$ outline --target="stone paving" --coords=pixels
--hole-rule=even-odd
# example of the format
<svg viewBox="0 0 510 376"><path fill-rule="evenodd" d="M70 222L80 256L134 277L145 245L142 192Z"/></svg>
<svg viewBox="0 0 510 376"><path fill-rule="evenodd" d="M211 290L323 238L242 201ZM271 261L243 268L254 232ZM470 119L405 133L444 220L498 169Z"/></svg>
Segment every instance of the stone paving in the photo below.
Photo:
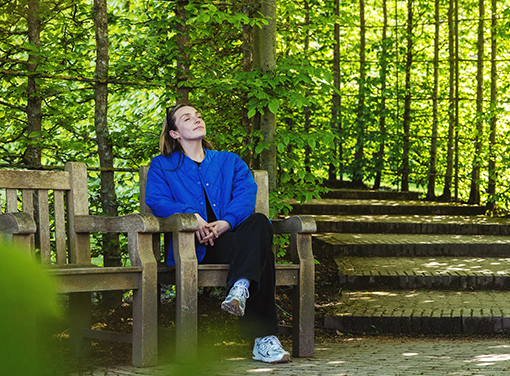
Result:
<svg viewBox="0 0 510 376"><path fill-rule="evenodd" d="M171 364L145 369L126 367L99 370L82 375L111 376L152 375L156 376L177 375L279 375L283 376L300 375L363 375L367 376L400 375L404 376L425 375L482 375L493 376L508 375L510 371L510 339L502 338L418 338L396 337L345 337L334 342L316 345L314 358L293 358L291 363L279 365L266 364L246 358L228 358L218 359L208 362L196 362L184 365Z"/></svg>

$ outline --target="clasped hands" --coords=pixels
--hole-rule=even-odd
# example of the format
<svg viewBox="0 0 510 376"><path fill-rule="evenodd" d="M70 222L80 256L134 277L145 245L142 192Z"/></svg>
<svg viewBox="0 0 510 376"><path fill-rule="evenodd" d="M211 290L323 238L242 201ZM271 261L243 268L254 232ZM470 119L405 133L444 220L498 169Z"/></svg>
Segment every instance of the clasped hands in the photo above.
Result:
<svg viewBox="0 0 510 376"><path fill-rule="evenodd" d="M231 227L228 221L220 220L209 223L202 218L198 213L194 213L198 221L198 231L196 231L196 235L200 243L212 246L214 246L214 240L220 237L224 233L230 230Z"/></svg>

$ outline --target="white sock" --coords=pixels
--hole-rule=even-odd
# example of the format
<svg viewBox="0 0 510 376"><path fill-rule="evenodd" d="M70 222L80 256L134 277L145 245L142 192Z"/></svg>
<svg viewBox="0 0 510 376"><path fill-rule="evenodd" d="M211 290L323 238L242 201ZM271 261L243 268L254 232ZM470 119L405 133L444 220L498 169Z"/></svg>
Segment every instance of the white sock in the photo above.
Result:
<svg viewBox="0 0 510 376"><path fill-rule="evenodd" d="M250 281L248 279L244 278L239 278L234 284L234 286L242 286L246 288L247 289L249 289L250 283Z"/></svg>

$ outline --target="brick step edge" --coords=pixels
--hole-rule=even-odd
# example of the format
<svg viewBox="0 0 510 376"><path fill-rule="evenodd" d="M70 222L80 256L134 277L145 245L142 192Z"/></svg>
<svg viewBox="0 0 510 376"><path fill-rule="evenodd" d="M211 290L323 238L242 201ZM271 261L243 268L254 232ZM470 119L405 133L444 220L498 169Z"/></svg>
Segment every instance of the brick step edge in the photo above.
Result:
<svg viewBox="0 0 510 376"><path fill-rule="evenodd" d="M405 200L414 201L419 200L420 196L419 192L402 192L384 191L356 190L332 190L322 195L323 198L344 199L362 200L366 199L385 200Z"/></svg>
<svg viewBox="0 0 510 376"><path fill-rule="evenodd" d="M400 334L419 335L423 334L444 335L462 334L466 335L495 334L510 333L510 317L503 317L501 313L488 310L487 314L481 314L480 310L464 310L467 312L440 312L436 311L424 312L405 311L401 312L395 311L393 315L384 316L376 312L372 314L366 312L360 315L356 314L340 316L325 316L324 321L324 328L333 329L349 333L382 334Z"/></svg>
<svg viewBox="0 0 510 376"><path fill-rule="evenodd" d="M331 244L324 240L320 239L313 239L314 243L319 244L323 247L328 247L331 255L335 256L378 257L425 257L429 256L434 257L460 257L464 256L475 257L499 257L506 258L509 254L509 244L499 243L423 243L419 244L407 243L396 244L394 243L362 244Z"/></svg>
<svg viewBox="0 0 510 376"><path fill-rule="evenodd" d="M292 215L337 215L341 214L358 215L439 215L468 216L483 215L487 210L482 207L462 207L440 206L430 206L404 205L400 206L386 205L351 205L329 204L305 204L301 205L293 205Z"/></svg>
<svg viewBox="0 0 510 376"><path fill-rule="evenodd" d="M430 289L453 290L510 290L510 275L499 275L467 274L463 273L463 275L373 275L339 275L339 282L346 290L361 290L374 291L382 289Z"/></svg>
<svg viewBox="0 0 510 376"><path fill-rule="evenodd" d="M338 232L349 233L357 233L416 234L432 234L439 235L443 234L470 235L493 235L510 236L510 225L506 224L498 224L444 223L415 223L393 222L378 222L356 221L317 221L317 232L322 233L334 233Z"/></svg>

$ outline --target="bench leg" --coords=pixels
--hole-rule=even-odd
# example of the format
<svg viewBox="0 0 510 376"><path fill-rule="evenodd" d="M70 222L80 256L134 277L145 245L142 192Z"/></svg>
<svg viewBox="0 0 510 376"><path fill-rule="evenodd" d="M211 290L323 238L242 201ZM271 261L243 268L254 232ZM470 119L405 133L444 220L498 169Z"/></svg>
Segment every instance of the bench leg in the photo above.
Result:
<svg viewBox="0 0 510 376"><path fill-rule="evenodd" d="M191 275L185 273L181 274L181 280L177 281L176 290L177 288L176 327L176 356L178 360L184 360L197 357L197 351L197 294L196 267L194 271L189 271Z"/></svg>
<svg viewBox="0 0 510 376"><path fill-rule="evenodd" d="M158 357L157 314L156 291L144 291L143 289L133 290L133 357L132 361L134 366L141 367L149 367L157 365Z"/></svg>
<svg viewBox="0 0 510 376"><path fill-rule="evenodd" d="M174 254L179 255L176 259L176 359L183 362L195 359L197 355L197 312L198 298L197 294L198 284L198 263L195 255L194 244L194 233L174 233ZM177 247L180 252L175 252Z"/></svg>
<svg viewBox="0 0 510 376"><path fill-rule="evenodd" d="M69 343L71 354L76 357L86 357L90 355L91 346L91 340L83 337L83 331L91 329L91 292L85 292L83 293L73 293L69 294L70 333Z"/></svg>
<svg viewBox="0 0 510 376"><path fill-rule="evenodd" d="M298 252L301 256L300 261L299 284L293 288L293 325L292 329L293 345L293 357L314 357L314 305L314 260L311 251L311 234L296 234L295 244Z"/></svg>
<svg viewBox="0 0 510 376"><path fill-rule="evenodd" d="M140 262L143 266L143 270L139 280L139 288L133 291L133 322L132 345L132 362L134 366L141 367L157 366L158 356L158 328L157 324L158 318L158 301L157 264L152 251L152 246L153 238L151 234L129 234L129 245L130 249L135 248L139 250Z"/></svg>

